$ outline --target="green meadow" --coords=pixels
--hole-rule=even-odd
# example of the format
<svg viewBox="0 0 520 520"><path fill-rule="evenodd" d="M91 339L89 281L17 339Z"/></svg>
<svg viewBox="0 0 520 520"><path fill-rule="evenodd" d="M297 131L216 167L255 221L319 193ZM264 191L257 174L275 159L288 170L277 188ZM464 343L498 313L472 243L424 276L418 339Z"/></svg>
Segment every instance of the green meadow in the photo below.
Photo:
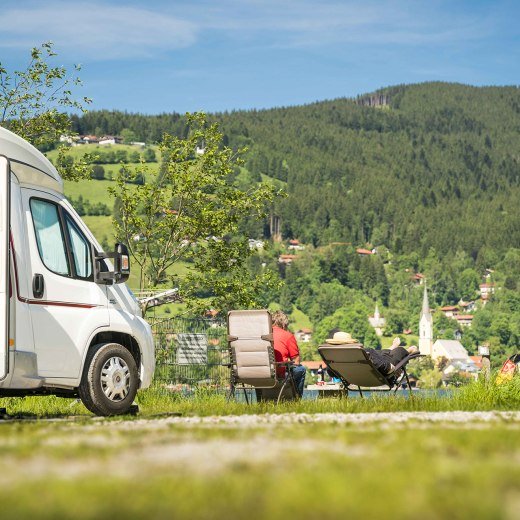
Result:
<svg viewBox="0 0 520 520"><path fill-rule="evenodd" d="M228 402L224 396L201 388L189 397L157 385L138 394L139 415L97 419L76 401L49 397L3 398L0 403L13 418L0 422L0 498L3 519L54 518L96 519L114 515L125 518L268 519L325 517L431 519L516 519L520 502L520 422L517 415L496 410L520 411L520 376L501 386L485 379L455 390L448 396L422 395L382 395L368 398L320 399L280 404ZM461 417L459 411L476 412Z"/></svg>
<svg viewBox="0 0 520 520"><path fill-rule="evenodd" d="M191 417L264 414L303 413L313 414L324 413L371 413L481 411L505 410L514 411L520 410L520 377L516 376L512 381L499 385L495 384L492 378L488 381L483 378L462 387L450 387L447 392L415 392L411 398L406 390L397 394L385 392L373 392L369 398L361 398L354 396L342 398L305 399L295 402L283 402L278 405L268 402L247 404L241 400L228 401L224 392L218 392L201 386L190 395L174 392L157 382L148 389L139 392L136 399L140 409L139 417L149 417L165 413L173 413ZM76 416L92 416L79 401L51 396L39 397L32 396L21 398L0 398L0 407L6 408L9 414L21 419L26 418L52 418Z"/></svg>
<svg viewBox="0 0 520 520"><path fill-rule="evenodd" d="M519 424L461 425L456 428L418 423L394 428L334 425L293 425L248 429L215 425L211 428L177 426L157 421L152 425L139 424L129 429L120 424L104 424L88 430L86 426L53 424L0 428L0 437L8 446L0 463L4 476L0 492L3 518L65 518L96 519L114 515L120 518L183 518L206 519L228 518L269 519L322 517L432 519L516 519L520 501L520 467L511 460L518 456L520 436Z"/></svg>

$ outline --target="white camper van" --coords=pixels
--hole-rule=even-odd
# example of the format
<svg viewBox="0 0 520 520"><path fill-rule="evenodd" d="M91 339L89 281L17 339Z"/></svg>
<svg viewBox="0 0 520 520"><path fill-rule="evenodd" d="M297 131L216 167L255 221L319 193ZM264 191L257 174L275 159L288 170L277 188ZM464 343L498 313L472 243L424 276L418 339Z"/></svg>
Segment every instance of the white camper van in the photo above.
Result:
<svg viewBox="0 0 520 520"><path fill-rule="evenodd" d="M115 253L105 254L93 235L63 195L63 182L55 168L39 151L15 134L0 127L0 396L17 396L51 394L67 397L79 396L87 408L98 415L111 415L124 413L129 410L138 389L150 386L155 364L153 340L150 326L142 319L139 305L125 284L130 272L127 247L117 243Z"/></svg>

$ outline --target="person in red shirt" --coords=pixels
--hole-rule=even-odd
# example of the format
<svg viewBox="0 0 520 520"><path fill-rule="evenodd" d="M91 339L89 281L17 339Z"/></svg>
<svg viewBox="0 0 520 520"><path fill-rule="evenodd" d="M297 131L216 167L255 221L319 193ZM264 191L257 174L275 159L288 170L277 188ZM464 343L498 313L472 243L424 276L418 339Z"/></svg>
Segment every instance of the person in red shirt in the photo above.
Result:
<svg viewBox="0 0 520 520"><path fill-rule="evenodd" d="M290 369L292 373L300 398L303 394L306 369L300 363L300 352L294 335L288 330L289 320L286 314L281 311L277 311L272 314L273 332L275 358L277 362L284 362L291 361L295 363ZM284 376L284 368L280 368L278 374Z"/></svg>

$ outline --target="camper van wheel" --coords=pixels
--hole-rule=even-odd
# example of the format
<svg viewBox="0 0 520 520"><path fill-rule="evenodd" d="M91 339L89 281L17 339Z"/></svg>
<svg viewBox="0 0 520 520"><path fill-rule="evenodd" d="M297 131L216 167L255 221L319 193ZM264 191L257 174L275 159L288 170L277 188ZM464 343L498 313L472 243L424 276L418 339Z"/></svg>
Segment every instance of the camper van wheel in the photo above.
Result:
<svg viewBox="0 0 520 520"><path fill-rule="evenodd" d="M78 391L81 399L86 408L97 415L107 416L127 413L133 403L138 387L138 373L135 360L130 352L121 345L114 343L104 343L93 346L87 356L82 378Z"/></svg>

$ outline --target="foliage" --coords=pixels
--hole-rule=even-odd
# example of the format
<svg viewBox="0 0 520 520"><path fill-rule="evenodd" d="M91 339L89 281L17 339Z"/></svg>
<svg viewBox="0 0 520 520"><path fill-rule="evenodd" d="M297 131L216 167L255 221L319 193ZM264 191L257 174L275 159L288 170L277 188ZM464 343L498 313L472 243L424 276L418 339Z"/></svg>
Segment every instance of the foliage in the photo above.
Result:
<svg viewBox="0 0 520 520"><path fill-rule="evenodd" d="M55 55L51 41L32 49L29 62L24 70L9 72L0 62L0 124L36 146L45 150L58 141L61 135L71 133L71 119L65 110L78 110L84 113L91 100L85 97L80 100L72 98L72 88L82 85L78 76L69 76L64 66L52 66L48 63ZM60 146L56 165L64 179L75 180L90 177L89 156L76 163L67 160L67 145ZM76 74L80 68L78 64L74 68Z"/></svg>
<svg viewBox="0 0 520 520"><path fill-rule="evenodd" d="M331 336L330 334L333 329L339 329L345 332L349 332L352 336L367 347L374 348L381 348L380 341L374 330L367 321L368 307L358 300L347 306L339 308L331 315L323 319L316 328L315 335L315 339L317 343L321 343Z"/></svg>
<svg viewBox="0 0 520 520"><path fill-rule="evenodd" d="M247 143L246 165L253 176L264 175L287 181L288 198L275 204L274 210L282 218L283 234L317 246L332 242L350 242L356 245L384 245L397 254L418 252L424 258L432 246L438 258L453 257L458 250L477 263L477 271L495 264L508 247L520 247L520 234L516 223L520 218L517 202L520 192L519 160L514 151L520 146L517 124L520 107L520 89L516 87L490 87L480 88L447 83L392 86L379 92L389 97L387 110L379 110L363 104L361 99L338 99L301 106L258 111L238 111L212 116L220 122L229 147L238 148ZM108 133L130 127L144 142L158 141L164 131L181 136L185 135L184 119L178 114L163 114L155 116L101 111L75 118L76 128L83 133L101 126ZM445 293L450 286L443 283L437 287Z"/></svg>
<svg viewBox="0 0 520 520"><path fill-rule="evenodd" d="M112 210L104 203L92 203L87 200L84 200L81 194L77 200L71 199L71 203L80 216L109 216L112 214Z"/></svg>
<svg viewBox="0 0 520 520"><path fill-rule="evenodd" d="M366 302L367 316L372 313L376 300L387 321L386 334L401 333L406 327L417 333L423 286L416 286L412 276L419 272L426 276L431 308L479 299L478 285L484 281L496 283L497 290L485 308L477 303L472 328L461 328L462 342L471 354L483 343L490 345L493 367L502 363L506 356L520 349L519 311L511 302L519 296L520 262L520 175L518 119L520 112L520 89L516 87L475 87L445 83L426 83L381 89L390 101L383 111L363 104L363 97L319 102L304 106L217 114L210 117L220 123L224 142L233 150L248 145L244 165L229 174L245 190L260 179L283 184L289 197L275 201L269 212L281 217L283 238L297 238L307 246L294 263L280 270L286 286L271 295L287 312L299 307L311 318L314 329L335 311L348 288L356 291L347 297ZM75 128L84 134L101 127L108 134L130 128L142 142L158 141L164 131L184 138L187 134L185 118L177 114L149 115L101 111L73 117ZM269 221L240 225L241 232L260 238L270 238ZM435 318L436 334L451 339L458 327L438 314ZM290 251L273 249L261 261L273 268L278 254ZM375 248L378 254L362 257L356 254L356 247Z"/></svg>
<svg viewBox="0 0 520 520"><path fill-rule="evenodd" d="M425 370L421 373L420 378L420 384L421 388L430 389L440 388L442 381L442 374L436 367L431 369Z"/></svg>
<svg viewBox="0 0 520 520"><path fill-rule="evenodd" d="M239 154L222 145L222 136L216 124L208 125L204 114L187 115L188 127L187 137L182 139L166 134L160 146L163 162L159 173L151 172L144 164L132 171L124 166L115 179L115 186L108 189L118 201L120 218L113 220L118 237L129 245L131 254L141 269L141 288L156 287L167 280L168 269L182 258L193 265L184 277L174 277L171 282L178 287L183 299L193 311L208 308L227 309L231 307L257 305L257 293L272 281L269 271L251 278L244 263L251 253L246 238L238 235L238 226L245 216L262 216L265 203L273 200L277 193L270 185L261 184L244 191L227 182L227 176L240 161ZM144 175L148 181L130 189L128 181ZM204 154L199 154L194 150L204 143Z"/></svg>

